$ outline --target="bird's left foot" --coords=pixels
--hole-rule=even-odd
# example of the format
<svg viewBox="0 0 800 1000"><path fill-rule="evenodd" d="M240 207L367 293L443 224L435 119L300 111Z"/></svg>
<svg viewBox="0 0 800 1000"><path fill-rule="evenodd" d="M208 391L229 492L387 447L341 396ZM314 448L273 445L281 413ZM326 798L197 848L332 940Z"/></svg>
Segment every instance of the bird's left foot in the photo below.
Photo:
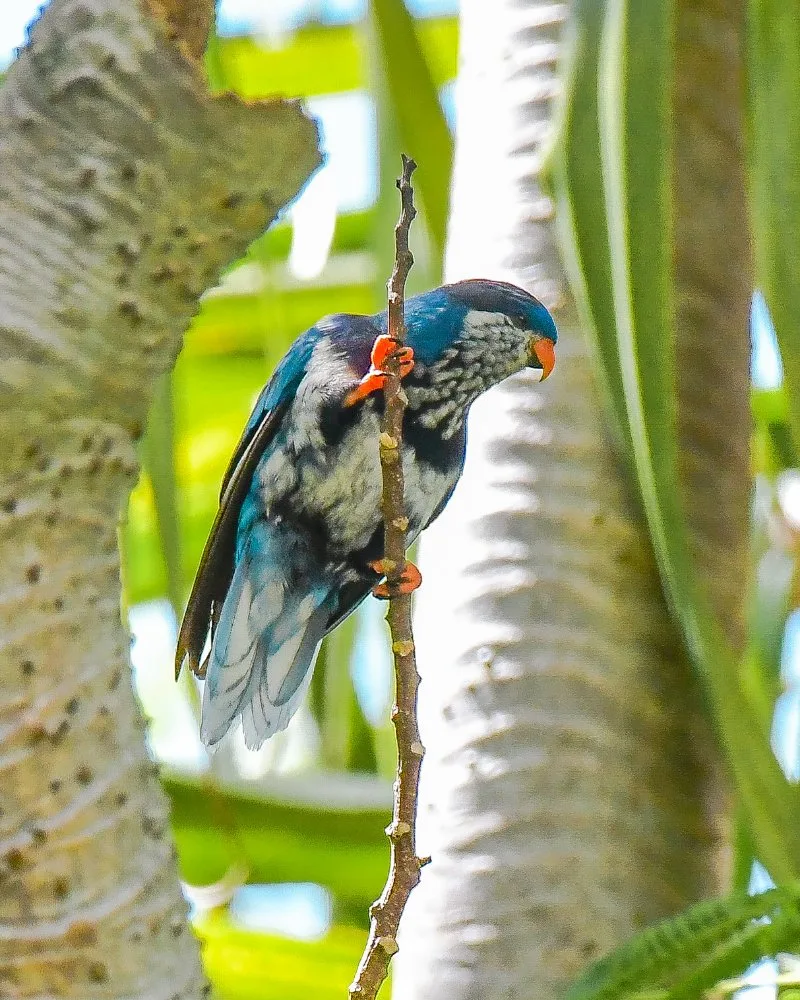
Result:
<svg viewBox="0 0 800 1000"><path fill-rule="evenodd" d="M372 393L383 389L389 373L384 369L388 361L395 360L399 362L399 375L401 379L410 373L414 366L413 349L402 345L394 338L382 333L375 341L372 348L370 369L355 388L349 392L344 401L345 406L351 406L364 399Z"/></svg>
<svg viewBox="0 0 800 1000"><path fill-rule="evenodd" d="M402 571L396 581L391 584L386 581L375 586L371 592L377 599L388 600L395 596L413 593L420 586L422 579L420 571L413 563L406 561ZM370 564L370 568L383 575L385 571L383 560L378 560Z"/></svg>

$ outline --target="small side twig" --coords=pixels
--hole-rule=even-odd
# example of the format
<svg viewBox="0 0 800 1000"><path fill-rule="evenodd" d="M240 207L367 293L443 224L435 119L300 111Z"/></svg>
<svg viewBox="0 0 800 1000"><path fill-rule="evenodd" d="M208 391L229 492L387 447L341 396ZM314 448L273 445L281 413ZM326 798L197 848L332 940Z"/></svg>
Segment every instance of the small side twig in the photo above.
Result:
<svg viewBox="0 0 800 1000"><path fill-rule="evenodd" d="M399 363L391 358L385 367L390 375L385 384L385 410L380 438L380 457L383 480L382 503L384 522L384 571L392 594L387 614L395 665L396 693L392 715L398 747L398 770L394 788L393 820L387 830L391 850L389 875L381 896L370 908L371 923L368 941L349 993L351 1000L373 1000L388 974L389 962L398 949L397 936L401 916L411 892L420 880L420 870L424 863L416 854L415 831L419 778L424 749L420 740L417 719L417 692L420 679L417 670L411 621L411 594L396 594L397 584L405 566L407 519L405 512L403 471L401 458L403 416L407 401L399 376ZM416 214L410 178L417 164L403 154L402 176L397 182L401 198L401 214L395 229L396 253L394 269L388 284L388 334L400 344L405 340L404 293L406 279L413 264L413 257L409 249L409 228Z"/></svg>

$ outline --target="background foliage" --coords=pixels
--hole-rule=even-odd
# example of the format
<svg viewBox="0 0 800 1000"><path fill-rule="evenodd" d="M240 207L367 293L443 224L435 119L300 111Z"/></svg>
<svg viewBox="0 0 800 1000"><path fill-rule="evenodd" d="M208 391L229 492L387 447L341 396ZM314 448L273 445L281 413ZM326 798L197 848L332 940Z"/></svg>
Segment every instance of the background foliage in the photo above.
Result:
<svg viewBox="0 0 800 1000"><path fill-rule="evenodd" d="M416 178L422 210L413 287L429 287L441 278L452 157L448 88L457 71L456 3L416 4L414 17L402 0L372 0L362 18L332 19L325 4L296 23L222 30L209 43L206 66L212 87L256 98L280 92L309 98L324 122L331 162L285 219L253 245L220 286L205 293L174 373L160 388L141 453L145 468L123 529L125 596L136 638L137 680L173 806L174 831L208 970L222 997L343 997L362 946L367 908L383 882L394 753L388 726L388 675L376 609L369 607L329 639L321 655L308 711L255 757L232 741L208 761L196 737L197 692L186 677L176 692L170 679L174 630L216 508L220 480L255 396L294 337L325 313L380 309L391 254L398 148L411 151L421 165ZM576 2L574 44L568 65L563 127L549 171L573 282L587 324L595 333L612 421L639 488L666 589L705 686L711 712L736 782L741 815L734 880L738 895L683 915L589 971L569 996L694 996L764 955L797 949L800 852L797 818L797 551L800 528L800 401L798 248L800 244L800 18L793 4L751 0L748 61L749 178L756 263L754 322L752 565L746 653L735 653L694 581L676 484L674 296L670 271L671 209L665 183L674 128L666 98L672 67L672 5ZM755 900L743 894L760 859L781 888Z"/></svg>

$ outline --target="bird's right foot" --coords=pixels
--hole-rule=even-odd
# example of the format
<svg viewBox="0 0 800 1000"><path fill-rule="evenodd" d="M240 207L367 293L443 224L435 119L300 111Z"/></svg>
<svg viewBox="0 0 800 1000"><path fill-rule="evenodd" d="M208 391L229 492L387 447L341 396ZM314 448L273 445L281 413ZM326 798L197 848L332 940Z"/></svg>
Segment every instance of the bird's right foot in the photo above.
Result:
<svg viewBox="0 0 800 1000"><path fill-rule="evenodd" d="M399 375L401 379L410 373L414 366L413 349L400 344L396 339L382 333L376 338L371 351L371 368L354 389L349 392L345 398L344 405L348 407L366 398L374 392L381 391L385 386L388 374L384 367L391 359L399 362Z"/></svg>

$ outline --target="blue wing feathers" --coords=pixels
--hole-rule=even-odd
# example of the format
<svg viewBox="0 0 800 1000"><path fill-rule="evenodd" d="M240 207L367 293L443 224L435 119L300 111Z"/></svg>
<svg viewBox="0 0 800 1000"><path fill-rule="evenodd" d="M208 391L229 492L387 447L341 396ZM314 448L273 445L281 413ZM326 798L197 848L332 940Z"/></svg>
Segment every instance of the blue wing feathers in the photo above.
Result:
<svg viewBox="0 0 800 1000"><path fill-rule="evenodd" d="M206 745L215 745L242 715L245 739L249 748L257 748L270 735L285 728L302 698L309 683L317 647L324 634L333 603L331 589L321 584L301 588L290 582L298 578L297 568L286 561L299 551L295 539L287 539L273 526L259 520L248 532L222 609L213 640L204 691L201 736Z"/></svg>
<svg viewBox="0 0 800 1000"><path fill-rule="evenodd" d="M312 327L296 340L290 349L278 365L269 381L258 397L236 448L230 460L221 484L221 497L224 495L229 482L237 470L248 446L265 420L269 420L276 413L282 416L288 408L306 371L307 366L315 345L319 340L322 332L316 327Z"/></svg>

